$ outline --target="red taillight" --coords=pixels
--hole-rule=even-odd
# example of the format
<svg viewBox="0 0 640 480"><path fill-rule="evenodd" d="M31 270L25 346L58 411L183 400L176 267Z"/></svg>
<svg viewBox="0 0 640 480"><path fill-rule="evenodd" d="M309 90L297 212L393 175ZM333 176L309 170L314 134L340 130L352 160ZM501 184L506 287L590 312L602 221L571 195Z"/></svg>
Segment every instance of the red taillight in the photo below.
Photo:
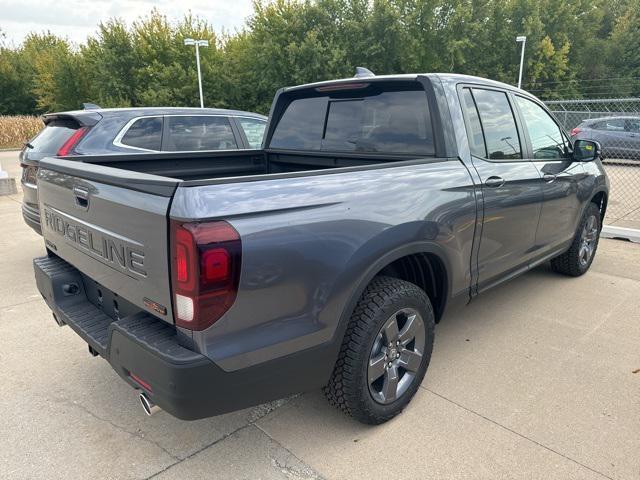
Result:
<svg viewBox="0 0 640 480"><path fill-rule="evenodd" d="M571 137L576 136L581 132L581 129L577 127L574 127L570 132Z"/></svg>
<svg viewBox="0 0 640 480"><path fill-rule="evenodd" d="M80 127L70 136L60 148L57 153L57 156L65 156L69 155L77 144L85 134L88 130L88 127Z"/></svg>
<svg viewBox="0 0 640 480"><path fill-rule="evenodd" d="M201 263L202 268L201 274L205 282L214 282L223 280L230 274L230 257L228 251L221 248L219 249L209 250L203 253Z"/></svg>
<svg viewBox="0 0 640 480"><path fill-rule="evenodd" d="M193 260L191 258L195 253L193 247L193 238L190 232L184 228L177 228L175 231L175 261L176 279L182 287L189 290L193 289L193 276L189 277L189 267Z"/></svg>
<svg viewBox="0 0 640 480"><path fill-rule="evenodd" d="M177 325L192 330L203 330L219 319L231 306L235 300L240 275L241 245L239 234L231 225L224 221L201 223L182 223L171 220L172 284L174 298L174 314Z"/></svg>

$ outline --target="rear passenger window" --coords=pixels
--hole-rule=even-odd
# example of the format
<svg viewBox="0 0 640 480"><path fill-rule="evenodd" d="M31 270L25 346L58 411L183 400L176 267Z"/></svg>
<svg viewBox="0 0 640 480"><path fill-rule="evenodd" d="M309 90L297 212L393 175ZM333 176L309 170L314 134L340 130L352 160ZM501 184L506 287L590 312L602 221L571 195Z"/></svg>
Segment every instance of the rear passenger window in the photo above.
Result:
<svg viewBox="0 0 640 480"><path fill-rule="evenodd" d="M466 115L466 126L470 149L472 154L476 156L486 158L486 151L481 123L473 97L470 89L466 88L462 90L463 105Z"/></svg>
<svg viewBox="0 0 640 480"><path fill-rule="evenodd" d="M625 124L625 131L629 131L635 133L640 132L640 120L630 119L632 120L627 120Z"/></svg>
<svg viewBox="0 0 640 480"><path fill-rule="evenodd" d="M487 151L489 159L504 160L522 159L521 148L515 121L506 93L492 90L473 89L473 95L475 99L484 133Z"/></svg>
<svg viewBox="0 0 640 480"><path fill-rule="evenodd" d="M605 130L612 131L624 131L624 120L620 119L612 119L614 120L609 120L605 122L604 127Z"/></svg>
<svg viewBox="0 0 640 480"><path fill-rule="evenodd" d="M431 155L435 154L432 125L425 91L409 89L403 90L397 88L384 90L384 87L373 86L363 89L339 90L325 96L292 100L277 125L270 144L274 148L336 152L350 152Z"/></svg>
<svg viewBox="0 0 640 480"><path fill-rule="evenodd" d="M246 136L250 148L255 149L259 149L261 146L266 125L264 120L246 117L238 117L237 119Z"/></svg>
<svg viewBox="0 0 640 480"><path fill-rule="evenodd" d="M147 118L141 118L137 120L131 125L122 138L120 143L124 145L143 149L160 151L161 146L163 121L161 117L151 117Z"/></svg>
<svg viewBox="0 0 640 480"><path fill-rule="evenodd" d="M238 149L233 131L228 118L219 116L166 116L168 123L168 130L167 134L168 138L165 140L163 150L168 151L198 151Z"/></svg>

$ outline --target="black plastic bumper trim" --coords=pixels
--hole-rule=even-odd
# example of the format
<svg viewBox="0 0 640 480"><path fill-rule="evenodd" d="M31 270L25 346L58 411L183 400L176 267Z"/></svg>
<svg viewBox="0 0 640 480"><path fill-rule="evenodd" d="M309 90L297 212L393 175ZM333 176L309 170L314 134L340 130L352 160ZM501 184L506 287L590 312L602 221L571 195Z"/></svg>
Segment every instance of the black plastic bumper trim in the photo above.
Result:
<svg viewBox="0 0 640 480"><path fill-rule="evenodd" d="M24 204L22 206L22 213L25 223L39 234L42 235L39 211L32 208Z"/></svg>
<svg viewBox="0 0 640 480"><path fill-rule="evenodd" d="M333 367L339 345L329 344L303 351L245 369L227 373L207 357L180 345L174 327L142 311L120 319L114 319L106 315L88 300L82 284L78 293L69 296L67 286L72 283L82 283L82 276L74 267L57 256L34 258L34 269L39 291L56 316L67 324L97 352L108 361L117 373L134 388L141 389L140 385L131 378L131 373L150 385L151 390L145 392L153 402L177 418L188 420L204 418L245 408L293 394L318 388L326 384Z"/></svg>

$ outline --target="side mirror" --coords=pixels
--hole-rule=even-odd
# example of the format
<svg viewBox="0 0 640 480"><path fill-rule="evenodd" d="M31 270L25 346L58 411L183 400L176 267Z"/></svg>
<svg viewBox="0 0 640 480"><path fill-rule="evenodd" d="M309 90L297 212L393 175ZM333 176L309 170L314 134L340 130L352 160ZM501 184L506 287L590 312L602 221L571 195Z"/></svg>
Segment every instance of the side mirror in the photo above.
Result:
<svg viewBox="0 0 640 480"><path fill-rule="evenodd" d="M574 142L573 151L573 158L575 161L586 162L594 161L596 159L601 156L601 148L599 143L595 141L585 140L579 139Z"/></svg>

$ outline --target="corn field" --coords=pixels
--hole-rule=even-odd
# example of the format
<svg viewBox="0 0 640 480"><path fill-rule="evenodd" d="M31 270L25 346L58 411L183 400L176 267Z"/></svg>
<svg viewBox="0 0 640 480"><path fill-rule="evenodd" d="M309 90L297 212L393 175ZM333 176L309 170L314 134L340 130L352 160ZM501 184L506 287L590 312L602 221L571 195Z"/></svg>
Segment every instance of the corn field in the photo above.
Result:
<svg viewBox="0 0 640 480"><path fill-rule="evenodd" d="M43 126L41 119L36 116L17 115L15 116L4 116L0 115L0 149L16 148L20 148L24 142L28 140L41 130Z"/></svg>

